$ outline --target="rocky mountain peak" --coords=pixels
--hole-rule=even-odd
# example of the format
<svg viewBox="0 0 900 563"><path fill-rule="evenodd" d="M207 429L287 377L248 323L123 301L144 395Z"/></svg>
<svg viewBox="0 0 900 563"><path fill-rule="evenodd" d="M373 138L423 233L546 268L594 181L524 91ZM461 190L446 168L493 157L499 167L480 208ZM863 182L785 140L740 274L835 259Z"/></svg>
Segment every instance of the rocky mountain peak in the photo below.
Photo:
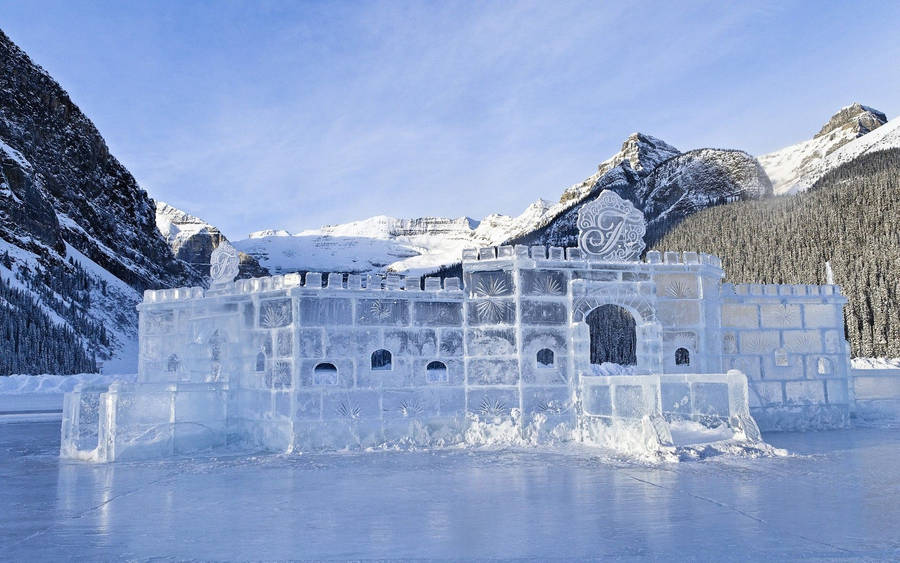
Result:
<svg viewBox="0 0 900 563"><path fill-rule="evenodd" d="M839 109L813 138L818 138L832 135L836 132L850 132L852 136L857 138L879 127L887 122L886 114L877 110L857 103Z"/></svg>
<svg viewBox="0 0 900 563"><path fill-rule="evenodd" d="M804 191L813 185L831 167L828 163L833 154L887 123L885 114L870 107L857 103L853 103L834 114L813 138L758 157L773 184L775 193L779 195Z"/></svg>
<svg viewBox="0 0 900 563"><path fill-rule="evenodd" d="M623 142L620 151L598 165L597 172L583 181L570 187L564 191L560 199L561 203L566 204L583 199L595 191L595 185L606 175L615 168L620 167L630 169L622 171L629 177L634 173L638 176L644 176L650 173L659 163L681 153L678 149L656 137L637 132L628 136Z"/></svg>
<svg viewBox="0 0 900 563"><path fill-rule="evenodd" d="M178 259L195 267L198 272L205 273L209 267L211 252L224 241L229 241L218 228L197 217L189 214L162 201L157 201L155 219L158 229ZM239 252L240 262L240 277L254 277L268 275L268 271L260 266L257 260L251 256Z"/></svg>
<svg viewBox="0 0 900 563"><path fill-rule="evenodd" d="M663 160L679 154L679 150L662 140L652 136L636 132L627 137L618 153L611 159L622 158L621 162L627 162L636 171L643 171L648 173Z"/></svg>

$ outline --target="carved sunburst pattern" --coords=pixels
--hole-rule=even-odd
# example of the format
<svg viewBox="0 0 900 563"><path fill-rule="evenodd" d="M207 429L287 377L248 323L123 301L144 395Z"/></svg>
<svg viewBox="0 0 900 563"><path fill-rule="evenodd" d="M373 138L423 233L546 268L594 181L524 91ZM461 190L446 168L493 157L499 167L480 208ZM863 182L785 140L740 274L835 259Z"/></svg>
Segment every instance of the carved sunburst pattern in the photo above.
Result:
<svg viewBox="0 0 900 563"><path fill-rule="evenodd" d="M567 411L568 407L561 401L539 401L536 406L537 411L546 414L561 414Z"/></svg>
<svg viewBox="0 0 900 563"><path fill-rule="evenodd" d="M260 318L260 323L263 328L277 328L289 324L291 320L290 306L289 302L267 303L263 305Z"/></svg>
<svg viewBox="0 0 900 563"><path fill-rule="evenodd" d="M557 278L550 276L542 276L536 278L533 280L531 289L533 294L540 295L554 296L563 295L564 291L560 282Z"/></svg>
<svg viewBox="0 0 900 563"><path fill-rule="evenodd" d="M474 292L476 297L485 297L489 298L507 295L510 293L510 287L506 280L499 276L481 277L476 284Z"/></svg>
<svg viewBox="0 0 900 563"><path fill-rule="evenodd" d="M424 408L417 400L401 400L398 410L403 417L412 418L419 416L424 412Z"/></svg>
<svg viewBox="0 0 900 563"><path fill-rule="evenodd" d="M776 316L782 324L789 324L794 321L796 316L795 309L785 304L786 305L781 305L777 311Z"/></svg>
<svg viewBox="0 0 900 563"><path fill-rule="evenodd" d="M337 406L336 411L341 416L350 419L359 419L362 413L360 408L351 400L343 401Z"/></svg>
<svg viewBox="0 0 900 563"><path fill-rule="evenodd" d="M692 286L686 282L681 280L672 280L666 287L665 292L668 297L679 299L694 298L694 292Z"/></svg>
<svg viewBox="0 0 900 563"><path fill-rule="evenodd" d="M484 322L500 322L506 319L508 311L513 307L512 302L502 299L485 299L475 302L475 306L478 318Z"/></svg>
<svg viewBox="0 0 900 563"><path fill-rule="evenodd" d="M814 352L819 350L820 346L820 342L819 338L805 334L788 338L786 332L786 346L789 351L796 353Z"/></svg>
<svg viewBox="0 0 900 563"><path fill-rule="evenodd" d="M484 397L481 402L479 407L479 411L482 415L490 417L503 416L509 411L505 403L501 400L496 400Z"/></svg>
<svg viewBox="0 0 900 563"><path fill-rule="evenodd" d="M765 351L769 346L767 341L760 335L756 334L742 335L741 343L743 352L752 353Z"/></svg>

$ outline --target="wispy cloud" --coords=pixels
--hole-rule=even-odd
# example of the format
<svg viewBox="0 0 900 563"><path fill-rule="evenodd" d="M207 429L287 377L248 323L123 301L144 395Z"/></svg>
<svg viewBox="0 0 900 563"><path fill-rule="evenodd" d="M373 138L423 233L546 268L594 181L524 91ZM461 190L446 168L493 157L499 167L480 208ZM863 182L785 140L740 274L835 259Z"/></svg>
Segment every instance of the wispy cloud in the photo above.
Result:
<svg viewBox="0 0 900 563"><path fill-rule="evenodd" d="M50 68L96 121L114 150L152 194L219 225L234 238L260 228L302 229L379 214L479 216L492 212L518 213L536 197L556 198L564 187L584 178L635 129L657 135L683 149L711 145L767 150L804 138L808 120L815 124L856 95L823 72L847 67L860 51L858 41L835 36L821 18L803 7L774 3L725 5L715 2L666 4L575 2L406 3L272 3L260 7L248 4L167 4L150 7L111 4L78 11L63 3L42 13L45 20L78 21L76 26L32 25L32 36L19 24L8 30ZM815 104L799 103L806 95L790 77L808 66L819 71L817 87L826 89ZM860 93L880 93L888 99L862 101L899 106L895 75ZM35 17L36 9L19 6L10 19L20 23ZM898 48L886 40L873 47L877 58ZM830 61L815 61L815 49L831 52Z"/></svg>

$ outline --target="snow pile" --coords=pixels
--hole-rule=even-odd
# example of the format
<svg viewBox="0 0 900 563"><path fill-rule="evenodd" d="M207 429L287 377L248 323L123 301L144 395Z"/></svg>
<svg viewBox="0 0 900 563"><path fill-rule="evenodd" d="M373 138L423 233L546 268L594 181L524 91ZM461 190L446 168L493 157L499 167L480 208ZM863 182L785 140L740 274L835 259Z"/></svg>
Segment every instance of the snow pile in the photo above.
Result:
<svg viewBox="0 0 900 563"><path fill-rule="evenodd" d="M852 369L860 370L869 369L900 369L900 358L865 358L861 357L851 359L851 365Z"/></svg>

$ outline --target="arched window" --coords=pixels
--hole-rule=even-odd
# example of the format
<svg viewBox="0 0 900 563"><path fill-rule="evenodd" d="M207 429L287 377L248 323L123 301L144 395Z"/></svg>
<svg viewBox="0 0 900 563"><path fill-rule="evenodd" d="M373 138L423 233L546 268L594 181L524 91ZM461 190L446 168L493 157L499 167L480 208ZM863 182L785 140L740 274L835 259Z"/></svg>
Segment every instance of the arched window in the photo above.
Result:
<svg viewBox="0 0 900 563"><path fill-rule="evenodd" d="M689 366L690 364L690 354L689 350L683 347L679 347L675 352L675 364Z"/></svg>
<svg viewBox="0 0 900 563"><path fill-rule="evenodd" d="M634 317L624 308L610 303L596 308L586 316L585 320L590 330L590 360L592 364L613 363L624 365L633 365L637 364L636 353L636 323Z"/></svg>
<svg viewBox="0 0 900 563"><path fill-rule="evenodd" d="M260 351L256 357L256 364L255 368L257 372L264 372L266 364L266 357L264 352Z"/></svg>
<svg viewBox="0 0 900 563"><path fill-rule="evenodd" d="M166 368L168 372L173 373L177 371L179 367L180 362L178 357L175 353L169 356L167 363L167 368Z"/></svg>
<svg viewBox="0 0 900 563"><path fill-rule="evenodd" d="M372 353L371 358L371 370L392 370L392 356L390 351L384 349L380 349Z"/></svg>
<svg viewBox="0 0 900 563"><path fill-rule="evenodd" d="M325 362L316 365L314 369L314 376L313 381L315 385L337 385L338 379L338 371L334 364Z"/></svg>
<svg viewBox="0 0 900 563"><path fill-rule="evenodd" d="M442 383L448 381L447 368L443 362L439 361L430 361L426 367L426 381L429 383Z"/></svg>
<svg viewBox="0 0 900 563"><path fill-rule="evenodd" d="M552 367L554 364L554 355L553 351L547 348L543 348L537 352L536 357L538 367Z"/></svg>
<svg viewBox="0 0 900 563"><path fill-rule="evenodd" d="M833 370L832 362L828 359L820 356L817 360L817 373L820 375L830 375Z"/></svg>
<svg viewBox="0 0 900 563"><path fill-rule="evenodd" d="M784 348L780 348L775 351L774 356L774 362L776 366L783 367L789 366L790 364L787 352Z"/></svg>

